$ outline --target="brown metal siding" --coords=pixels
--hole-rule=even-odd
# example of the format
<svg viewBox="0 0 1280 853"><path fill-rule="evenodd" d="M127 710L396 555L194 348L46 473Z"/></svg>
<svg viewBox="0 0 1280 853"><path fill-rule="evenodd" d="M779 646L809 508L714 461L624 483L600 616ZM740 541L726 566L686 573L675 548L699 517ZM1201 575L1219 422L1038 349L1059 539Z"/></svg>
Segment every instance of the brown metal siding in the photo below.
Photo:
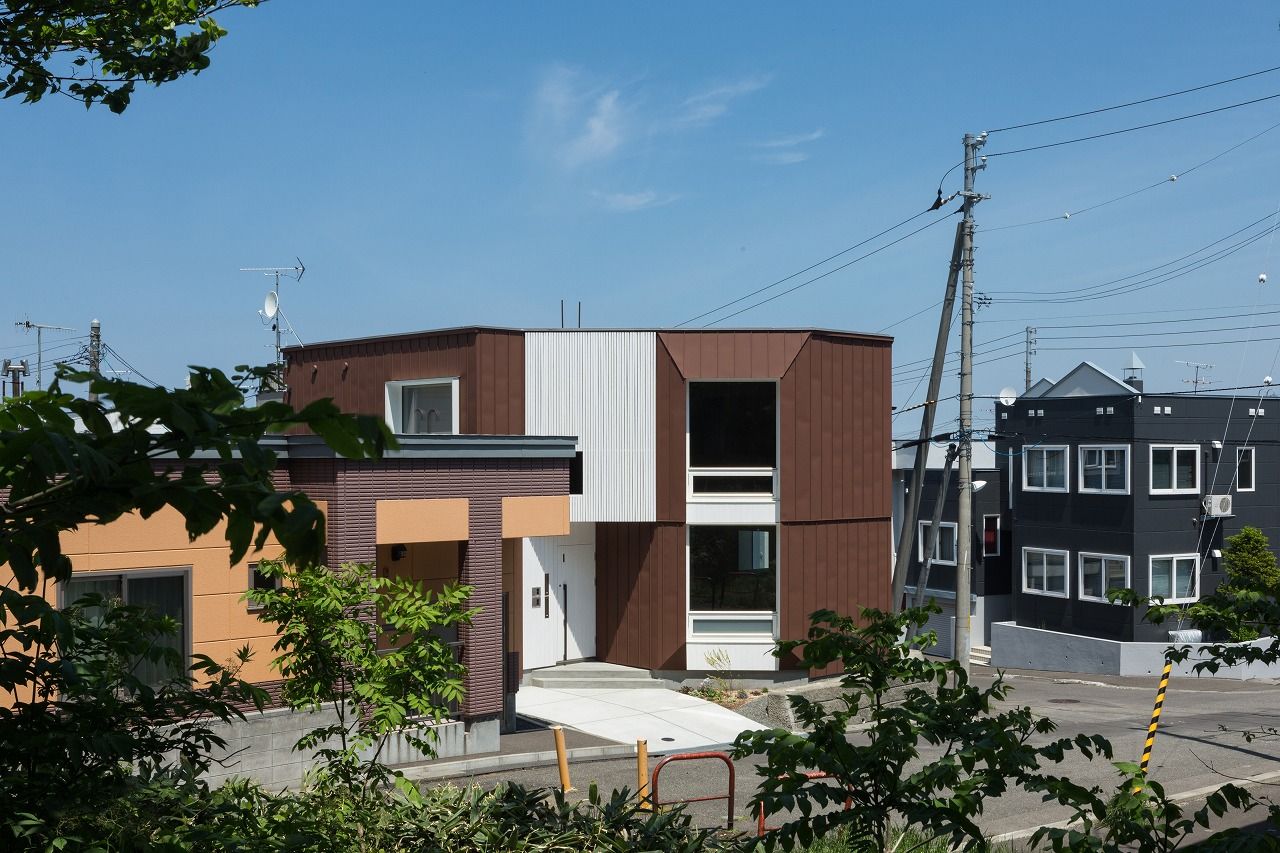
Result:
<svg viewBox="0 0 1280 853"><path fill-rule="evenodd" d="M289 389L288 402L297 409L317 399L332 398L343 412L383 416L385 409L384 386L387 381L452 377L459 377L459 427L463 434L524 434L524 358L522 333L499 330L477 330L390 338L379 340L304 347L289 352L286 378Z"/></svg>
<svg viewBox="0 0 1280 853"><path fill-rule="evenodd" d="M810 614L820 609L832 609L844 615L856 615L861 607L887 608L889 599L890 535L888 524L880 520L782 524L780 540L780 569L783 579L779 604L781 639L802 639L807 632Z"/></svg>
<svg viewBox="0 0 1280 853"><path fill-rule="evenodd" d="M783 522L876 518L888 520L890 512L890 345L886 342L828 338L815 334L801 349L781 383L780 397L781 515Z"/></svg>
<svg viewBox="0 0 1280 853"><path fill-rule="evenodd" d="M655 447L656 517L657 521L684 522L686 510L686 384L661 335L656 343L656 443Z"/></svg>
<svg viewBox="0 0 1280 853"><path fill-rule="evenodd" d="M621 523L599 523L596 527L596 574L597 654L600 659L619 664L660 670L681 670L685 668L685 527L677 524Z"/></svg>
<svg viewBox="0 0 1280 853"><path fill-rule="evenodd" d="M782 376L811 333L807 332L753 331L728 332L659 332L658 339L667 349L681 374L688 380L727 379L776 379Z"/></svg>

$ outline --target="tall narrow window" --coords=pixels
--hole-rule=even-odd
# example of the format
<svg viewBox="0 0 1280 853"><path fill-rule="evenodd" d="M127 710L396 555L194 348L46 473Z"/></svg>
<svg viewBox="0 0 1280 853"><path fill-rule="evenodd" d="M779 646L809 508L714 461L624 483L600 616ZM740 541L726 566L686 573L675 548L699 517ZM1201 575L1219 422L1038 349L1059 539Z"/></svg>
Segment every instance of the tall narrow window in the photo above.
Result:
<svg viewBox="0 0 1280 853"><path fill-rule="evenodd" d="M983 556L999 556L1001 552L1000 539L1000 515L983 515Z"/></svg>
<svg viewBox="0 0 1280 853"><path fill-rule="evenodd" d="M1254 491L1255 459L1255 449L1251 447L1239 447L1237 451L1236 490L1240 492L1249 492Z"/></svg>
<svg viewBox="0 0 1280 853"><path fill-rule="evenodd" d="M1154 494L1188 494L1197 493L1199 489L1199 446L1152 445L1150 452L1151 468L1150 491Z"/></svg>

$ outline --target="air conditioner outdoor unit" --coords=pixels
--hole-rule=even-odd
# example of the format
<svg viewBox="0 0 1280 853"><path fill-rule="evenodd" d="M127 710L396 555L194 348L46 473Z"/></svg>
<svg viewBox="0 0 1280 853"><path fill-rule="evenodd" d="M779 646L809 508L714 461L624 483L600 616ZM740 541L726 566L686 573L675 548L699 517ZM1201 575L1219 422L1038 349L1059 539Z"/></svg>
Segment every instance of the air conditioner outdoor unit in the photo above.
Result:
<svg viewBox="0 0 1280 853"><path fill-rule="evenodd" d="M1228 494L1226 495L1206 495L1202 501L1204 511L1206 516L1211 517L1228 517L1232 515L1232 496Z"/></svg>

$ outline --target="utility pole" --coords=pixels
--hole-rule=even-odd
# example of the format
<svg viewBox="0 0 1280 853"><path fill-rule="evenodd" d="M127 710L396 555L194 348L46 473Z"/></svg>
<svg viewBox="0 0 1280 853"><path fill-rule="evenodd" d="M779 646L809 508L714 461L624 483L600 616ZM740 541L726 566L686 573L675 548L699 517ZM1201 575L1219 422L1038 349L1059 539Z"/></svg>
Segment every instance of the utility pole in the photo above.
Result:
<svg viewBox="0 0 1280 853"><path fill-rule="evenodd" d="M12 389L11 397L17 397L21 395L22 391L21 377L29 375L29 367L26 359L17 362L6 359L3 362L3 368L1 372L7 374L11 381ZM2 383L0 383L0 390L2 390Z"/></svg>
<svg viewBox="0 0 1280 853"><path fill-rule="evenodd" d="M43 390L42 371L43 364L42 349L42 334L44 330L76 331L75 329L53 325L36 323L28 320L15 322L15 325L28 331L35 330L37 334L37 387Z"/></svg>
<svg viewBox="0 0 1280 853"><path fill-rule="evenodd" d="M1202 385L1210 384L1213 380L1207 376L1202 379L1200 371L1213 369L1216 365L1189 361L1180 360L1176 363L1181 363L1194 369L1194 377L1190 379L1184 379L1182 382L1193 385L1193 393L1198 393Z"/></svg>
<svg viewBox="0 0 1280 853"><path fill-rule="evenodd" d="M1025 385L1024 390L1029 390L1031 386L1032 382L1031 357L1036 354L1035 346L1037 342L1036 336L1037 328L1028 326L1025 330Z"/></svg>
<svg viewBox="0 0 1280 853"><path fill-rule="evenodd" d="M101 344L100 321L96 318L91 321L88 353L89 371L94 374L99 374L101 370ZM90 391L88 397L91 402L97 402L98 396L97 392Z"/></svg>
<svg viewBox="0 0 1280 853"><path fill-rule="evenodd" d="M972 439L973 361L974 231L973 208L983 197L973 191L976 173L985 167L985 158L979 163L977 152L986 142L986 132L977 136L965 134L964 184L962 210L962 234L963 238L961 316L961 356L959 414L959 457L956 600L954 656L967 676L970 669L970 597L973 529L972 508Z"/></svg>

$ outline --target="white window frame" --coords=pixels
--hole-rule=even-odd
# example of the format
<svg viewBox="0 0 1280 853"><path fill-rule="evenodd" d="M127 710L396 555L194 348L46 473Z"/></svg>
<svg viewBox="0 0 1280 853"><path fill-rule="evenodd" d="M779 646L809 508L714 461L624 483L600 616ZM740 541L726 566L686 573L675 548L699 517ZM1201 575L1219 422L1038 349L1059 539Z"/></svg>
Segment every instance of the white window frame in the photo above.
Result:
<svg viewBox="0 0 1280 853"><path fill-rule="evenodd" d="M1131 450L1129 445L1121 444L1089 444L1078 446L1078 489L1080 493L1091 494L1130 494L1131 472ZM1124 451L1124 464L1123 468L1125 485L1123 489L1109 488L1105 487L1107 469L1104 460L1103 469L1104 488L1091 488L1085 486L1085 452L1090 451Z"/></svg>
<svg viewBox="0 0 1280 853"><path fill-rule="evenodd" d="M780 635L780 627L783 573L783 559L780 535L782 526L775 522L761 525L734 522L730 523L702 523L685 525L685 585L686 641L694 643L752 643L775 642ZM691 529L695 526L713 526L746 527L769 526L776 539L775 609L771 611L719 611L693 610L691 603L691 558ZM727 632L722 634L695 633L693 627L694 619L713 621L730 621L742 619L771 620L772 631L768 634L760 634Z"/></svg>
<svg viewBox="0 0 1280 853"><path fill-rule="evenodd" d="M983 536L982 553L983 557L1001 556L1002 548L1002 531L1001 514L984 514L982 517L982 532ZM996 518L996 532L995 549L992 551L987 551L985 539L986 521L989 518Z"/></svg>
<svg viewBox="0 0 1280 853"><path fill-rule="evenodd" d="M1022 593L1061 598L1070 598L1070 552L1066 550L1046 548L1022 547L1021 574ZM1063 568L1064 590L1060 592L1032 588L1027 585L1027 559L1029 553L1061 556L1063 560Z"/></svg>
<svg viewBox="0 0 1280 853"><path fill-rule="evenodd" d="M1070 492L1070 445L1041 445L1035 447L1025 448L1022 461L1022 487L1023 491L1065 493ZM1045 453L1052 451L1060 451L1063 455L1063 487L1037 486L1028 486L1028 463L1031 451L1041 451Z"/></svg>
<svg viewBox="0 0 1280 853"><path fill-rule="evenodd" d="M1239 482L1238 473L1236 477L1236 492L1254 492L1256 489L1256 450L1255 446L1248 445L1236 447L1236 464L1238 472L1240 467L1240 458L1245 451L1248 451L1250 463L1249 468L1251 484L1249 488L1244 488L1240 487Z"/></svg>
<svg viewBox="0 0 1280 853"><path fill-rule="evenodd" d="M1148 595L1153 597L1152 588L1153 565L1155 560L1171 560L1171 590L1176 592L1176 561L1182 559L1188 559L1193 561L1193 566L1195 594L1189 597L1182 597L1174 595L1163 599L1165 604L1193 603L1199 600L1200 582L1200 556L1195 553L1183 553L1179 554L1154 554L1149 556L1148 567L1148 582L1147 591Z"/></svg>
<svg viewBox="0 0 1280 853"><path fill-rule="evenodd" d="M1086 558L1091 558L1103 560L1123 561L1125 570L1124 588L1132 588L1132 577L1131 556L1123 555L1080 551L1078 555L1077 565L1078 569L1078 591L1077 596L1080 600L1110 603L1106 595L1106 567L1104 561L1103 568L1103 596L1086 595L1085 588L1083 566Z"/></svg>
<svg viewBox="0 0 1280 853"><path fill-rule="evenodd" d="M922 520L918 522L917 551L918 559L922 566L926 560L924 549L927 539L931 521ZM941 550L942 540L941 529L951 528L953 536L953 555L958 553L958 524L954 522L939 522L940 531L939 536L935 543L935 550ZM957 559L947 560L935 556L932 563L938 566L957 566Z"/></svg>
<svg viewBox="0 0 1280 853"><path fill-rule="evenodd" d="M1149 493L1153 495L1196 495L1200 494L1201 468L1201 447L1197 444L1152 444L1149 448ZM1195 455L1195 482L1192 488L1178 488L1176 484L1177 480L1177 453L1182 450L1192 450ZM1158 450L1172 450L1171 465L1172 488L1157 488L1154 484L1154 453Z"/></svg>
<svg viewBox="0 0 1280 853"><path fill-rule="evenodd" d="M720 378L716 379L698 379L685 383L685 419L686 503L776 504L780 501L781 435L782 407L780 381L760 378ZM692 451L691 419L692 415L691 395L694 381L701 383L746 383L773 384L775 391L775 431L774 468L743 467L731 468L697 467L690 466ZM703 477L732 477L737 476L772 477L773 485L770 493L716 492L694 492L694 476Z"/></svg>
<svg viewBox="0 0 1280 853"><path fill-rule="evenodd" d="M452 393L451 405L452 415L451 434L456 435L460 434L460 420L459 395L460 377L437 377L418 379L389 381L385 383L384 403L385 407L384 415L386 423L395 435L404 435L402 419L402 392L406 387L426 385L439 385L450 384Z"/></svg>

